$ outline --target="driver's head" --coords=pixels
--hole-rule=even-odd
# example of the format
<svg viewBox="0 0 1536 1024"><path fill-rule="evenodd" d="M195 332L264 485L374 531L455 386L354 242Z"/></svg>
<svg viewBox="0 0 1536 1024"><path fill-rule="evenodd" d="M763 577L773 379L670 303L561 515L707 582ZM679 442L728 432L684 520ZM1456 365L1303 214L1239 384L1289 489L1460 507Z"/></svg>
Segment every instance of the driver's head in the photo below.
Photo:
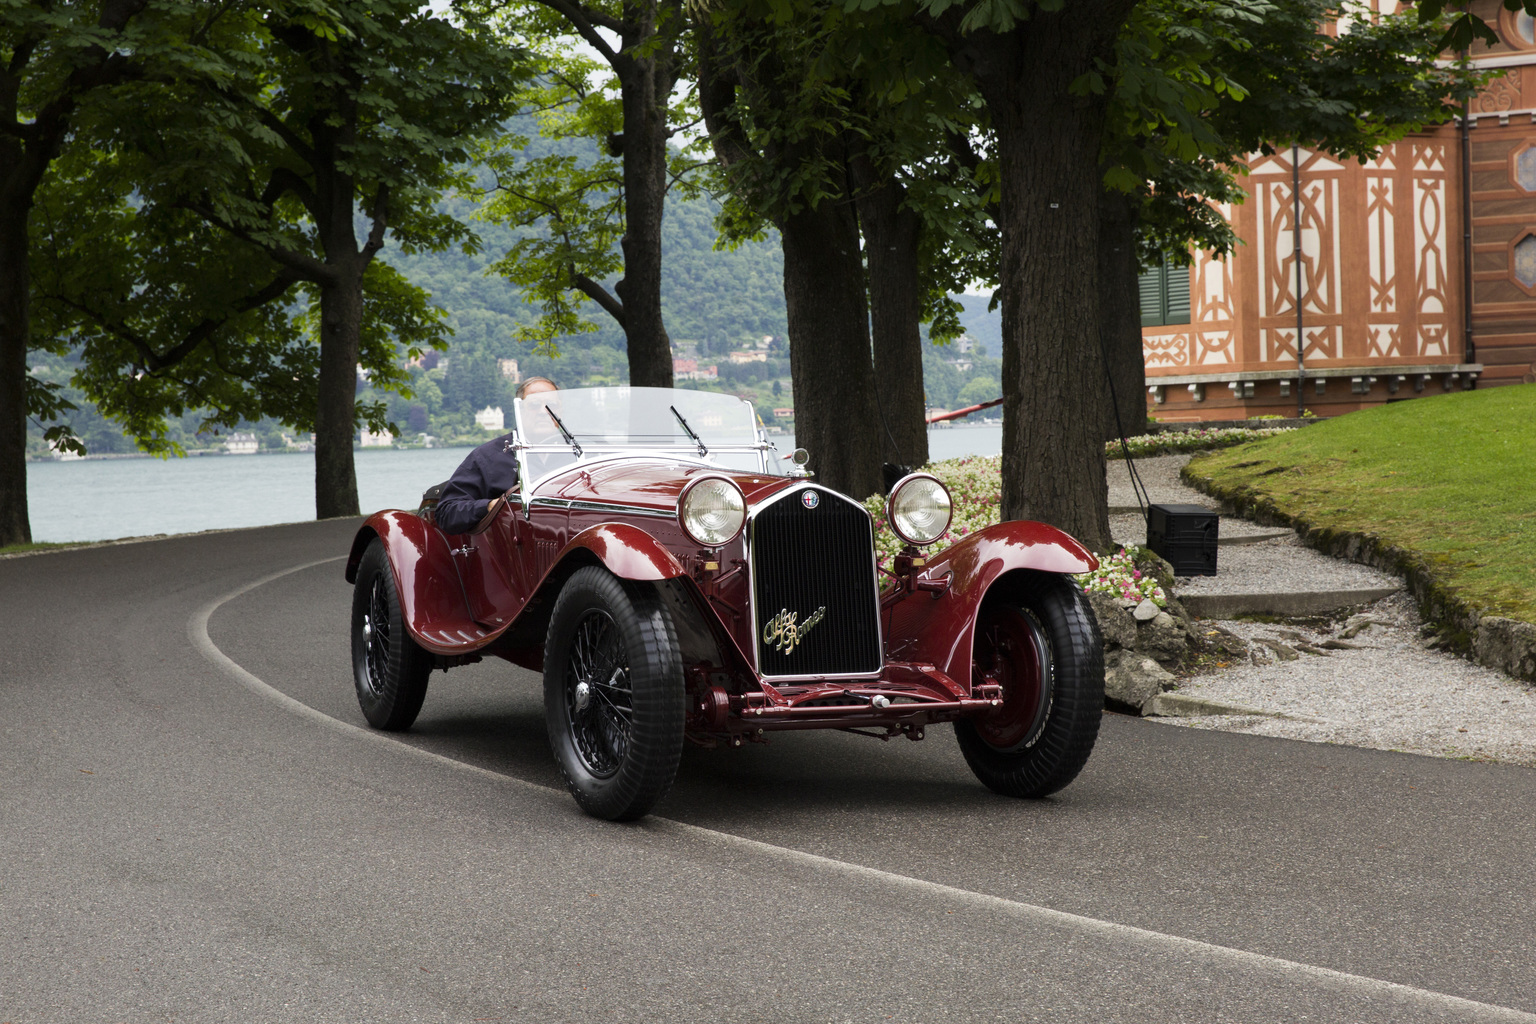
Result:
<svg viewBox="0 0 1536 1024"><path fill-rule="evenodd" d="M540 376L535 376L527 379L520 384L516 392L516 397L522 399L528 398L541 393L557 391L558 386L547 378Z"/></svg>

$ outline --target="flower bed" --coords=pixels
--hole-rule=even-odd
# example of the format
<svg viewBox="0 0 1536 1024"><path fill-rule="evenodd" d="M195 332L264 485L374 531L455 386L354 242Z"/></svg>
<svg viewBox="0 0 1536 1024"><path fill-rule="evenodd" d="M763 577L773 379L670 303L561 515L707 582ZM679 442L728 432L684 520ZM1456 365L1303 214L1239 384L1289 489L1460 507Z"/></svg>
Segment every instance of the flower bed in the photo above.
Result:
<svg viewBox="0 0 1536 1024"><path fill-rule="evenodd" d="M1000 456L989 457L971 456L937 462L923 467L948 487L953 504L950 529L932 548L939 550L1000 521ZM1136 567L1135 561L1140 549L1131 546L1100 560L1100 569L1075 577L1086 591L1106 593L1137 603L1150 598L1159 608L1166 607L1166 596L1157 581ZM863 502L874 520L877 557L880 565L885 568L900 551L901 543L885 522L885 496L875 495Z"/></svg>
<svg viewBox="0 0 1536 1024"><path fill-rule="evenodd" d="M1280 434L1295 432L1295 427L1273 428L1217 428L1176 431L1131 437L1126 440L1132 457L1163 455L1221 449ZM1108 459L1124 459L1120 440L1106 442L1105 451Z"/></svg>

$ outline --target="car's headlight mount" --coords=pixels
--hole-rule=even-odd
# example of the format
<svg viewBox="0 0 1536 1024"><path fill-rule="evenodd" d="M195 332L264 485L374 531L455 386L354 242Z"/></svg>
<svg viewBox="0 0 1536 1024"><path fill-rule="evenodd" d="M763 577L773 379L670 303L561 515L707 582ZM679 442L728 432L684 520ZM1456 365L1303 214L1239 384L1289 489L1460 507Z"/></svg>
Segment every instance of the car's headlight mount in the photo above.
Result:
<svg viewBox="0 0 1536 1024"><path fill-rule="evenodd" d="M734 481L722 476L707 475L693 479L679 495L677 515L685 534L703 548L718 548L732 541L741 533L746 521L746 503L743 493Z"/></svg>
<svg viewBox="0 0 1536 1024"><path fill-rule="evenodd" d="M946 487L935 477L924 473L913 473L903 478L893 487L886 504L886 518L892 529L903 542L912 546L921 547L934 543L944 535L950 524L952 512L952 502Z"/></svg>

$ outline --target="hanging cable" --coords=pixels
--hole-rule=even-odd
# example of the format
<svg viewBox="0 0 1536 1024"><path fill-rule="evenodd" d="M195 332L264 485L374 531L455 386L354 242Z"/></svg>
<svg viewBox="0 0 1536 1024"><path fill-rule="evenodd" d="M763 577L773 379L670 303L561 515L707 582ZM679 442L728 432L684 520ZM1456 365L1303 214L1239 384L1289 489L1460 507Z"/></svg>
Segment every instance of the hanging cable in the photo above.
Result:
<svg viewBox="0 0 1536 1024"><path fill-rule="evenodd" d="M1132 488L1143 516L1146 516L1150 499L1136 469L1130 450L1122 419L1112 375L1107 346L1105 342L1103 326L1100 322L1097 335L1113 409L1117 431L1122 447L1122 454L1127 466Z"/></svg>

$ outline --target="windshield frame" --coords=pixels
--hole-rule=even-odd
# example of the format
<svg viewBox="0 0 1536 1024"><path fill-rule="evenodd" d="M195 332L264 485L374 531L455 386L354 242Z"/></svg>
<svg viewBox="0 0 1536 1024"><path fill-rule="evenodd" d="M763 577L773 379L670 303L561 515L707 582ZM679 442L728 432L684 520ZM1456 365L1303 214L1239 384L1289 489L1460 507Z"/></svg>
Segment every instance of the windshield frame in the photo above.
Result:
<svg viewBox="0 0 1536 1024"><path fill-rule="evenodd" d="M652 456L727 472L748 472L778 477L788 475L774 464L782 459L750 401L725 393L692 390L618 386L551 391L515 400L512 445L519 463L519 484L525 508L535 488L549 478L586 464L626 456ZM640 441L628 439L633 435L582 433L580 421L569 416L571 402L592 399L597 407L609 404L623 416L638 391L647 399L650 416L663 417L669 432L685 417L679 408L685 406L689 423L701 407L716 406L721 414L739 417L727 432L728 440L711 440L708 426L688 428L695 436L677 434L674 441L660 434ZM536 417L549 412L550 405L567 406L559 410L560 425L543 426L534 441ZM720 457L750 455L750 465L721 464Z"/></svg>

